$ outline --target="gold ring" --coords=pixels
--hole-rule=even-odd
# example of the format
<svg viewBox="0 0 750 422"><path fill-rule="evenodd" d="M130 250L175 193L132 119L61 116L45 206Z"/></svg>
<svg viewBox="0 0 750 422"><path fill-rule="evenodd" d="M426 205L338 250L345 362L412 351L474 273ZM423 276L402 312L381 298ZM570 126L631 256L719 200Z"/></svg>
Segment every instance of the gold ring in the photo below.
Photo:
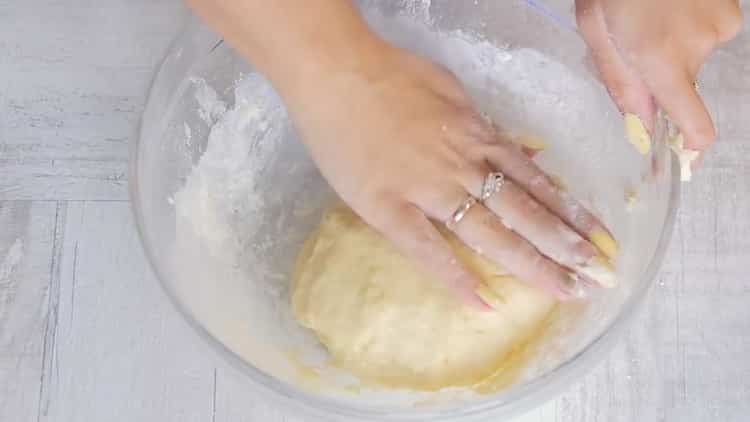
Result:
<svg viewBox="0 0 750 422"><path fill-rule="evenodd" d="M445 223L448 228L452 230L460 223L467 214L471 208L479 202L475 197L469 196L456 210L449 219Z"/></svg>

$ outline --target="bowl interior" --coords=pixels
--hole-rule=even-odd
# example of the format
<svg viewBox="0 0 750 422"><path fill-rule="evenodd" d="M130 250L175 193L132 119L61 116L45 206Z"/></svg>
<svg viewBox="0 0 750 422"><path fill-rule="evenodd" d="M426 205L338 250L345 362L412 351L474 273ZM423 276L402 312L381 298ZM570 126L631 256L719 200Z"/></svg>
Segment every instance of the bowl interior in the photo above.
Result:
<svg viewBox="0 0 750 422"><path fill-rule="evenodd" d="M622 252L617 262L621 285L617 290L598 292L588 304L563 305L542 342L528 350L529 362L513 386L488 396L461 389L430 393L391 391L357 385L355 377L327 365L325 352L312 335L295 324L287 302L289 271L301 242L336 197L298 141L281 102L268 82L218 37L194 21L174 43L155 81L143 119L141 137L133 150L133 203L146 252L166 290L186 317L226 356L240 365L254 383L278 399L292 399L306 410L327 417L402 420L515 414L546 399L598 361L651 283L670 232L678 188L674 165L666 147L666 121L658 119L653 152L642 157L625 141L620 114L588 69L584 45L570 26L570 14L558 13L565 2L548 2L544 10L529 7L527 1L451 1L363 0L358 3L373 28L389 40L448 66L464 83L480 110L507 130L544 139L548 147L536 160L603 219L619 240Z"/></svg>

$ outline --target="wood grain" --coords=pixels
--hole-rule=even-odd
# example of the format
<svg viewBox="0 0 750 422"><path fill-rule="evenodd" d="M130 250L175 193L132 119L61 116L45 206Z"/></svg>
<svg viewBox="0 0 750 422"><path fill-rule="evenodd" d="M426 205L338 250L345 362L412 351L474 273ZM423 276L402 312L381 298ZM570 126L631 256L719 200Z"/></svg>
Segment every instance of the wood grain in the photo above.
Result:
<svg viewBox="0 0 750 422"><path fill-rule="evenodd" d="M34 420L38 411L40 392L40 380L45 372L45 367L52 357L46 354L48 343L54 340L47 322L47 316L54 308L51 298L55 296L55 287L51 281L55 270L53 251L58 249L55 236L59 210L59 205L54 202L0 202L0 420Z"/></svg>
<svg viewBox="0 0 750 422"><path fill-rule="evenodd" d="M127 199L127 162L128 142L135 133L149 83L156 65L163 55L165 48L182 23L185 11L179 1L88 1L37 0L33 1L0 1L0 161L0 200L38 199L53 200Z"/></svg>
<svg viewBox="0 0 750 422"><path fill-rule="evenodd" d="M43 375L40 421L114 420L162 420L207 421L211 414L211 390L214 369L207 354L192 346L194 335L166 302L142 255L131 219L129 204L122 202L69 202L62 238L62 253L59 259L59 293L54 325L56 342L50 351L55 357Z"/></svg>

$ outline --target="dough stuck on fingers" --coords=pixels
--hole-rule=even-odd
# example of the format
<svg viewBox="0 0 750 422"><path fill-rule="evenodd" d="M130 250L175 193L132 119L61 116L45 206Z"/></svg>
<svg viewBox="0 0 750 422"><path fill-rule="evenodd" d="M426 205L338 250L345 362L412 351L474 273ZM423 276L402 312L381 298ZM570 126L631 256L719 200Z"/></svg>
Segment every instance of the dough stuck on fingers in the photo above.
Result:
<svg viewBox="0 0 750 422"><path fill-rule="evenodd" d="M670 137L669 144L670 144L670 148L676 155L679 161L681 172L681 181L688 182L692 180L692 170L693 162L700 157L700 152L698 151L685 148L684 143L684 136L679 132L677 135Z"/></svg>
<svg viewBox="0 0 750 422"><path fill-rule="evenodd" d="M640 154L647 155L651 149L651 138L642 120L637 115L630 113L624 113L624 125L627 138Z"/></svg>
<svg viewBox="0 0 750 422"><path fill-rule="evenodd" d="M458 302L447 288L424 269L400 253L393 244L365 223L345 205L339 204L325 214L319 227L302 248L294 272L291 298L293 313L301 324L315 332L330 353L335 363L359 377L364 382L391 387L430 391L448 387L473 386L497 374L511 356L536 339L557 303L554 298L525 282L518 280L485 258L473 252L453 235L443 232L459 260L484 282L478 292L495 309L489 312L474 309Z"/></svg>

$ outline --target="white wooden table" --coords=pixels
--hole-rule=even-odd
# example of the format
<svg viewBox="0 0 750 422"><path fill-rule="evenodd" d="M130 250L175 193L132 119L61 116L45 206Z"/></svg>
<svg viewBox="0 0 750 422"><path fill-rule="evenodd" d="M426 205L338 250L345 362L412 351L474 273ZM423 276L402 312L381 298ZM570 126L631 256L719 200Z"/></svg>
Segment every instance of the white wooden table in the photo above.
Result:
<svg viewBox="0 0 750 422"><path fill-rule="evenodd" d="M127 199L127 153L155 66L187 14L179 0L0 0L0 421L232 421L292 421L290 417L253 397L238 374L211 354L168 302L146 263L135 233ZM716 86L707 94L722 137L693 183L685 187L682 208L667 259L645 309L625 339L605 363L555 401L528 415L523 421L750 421L750 181L750 30L714 56L703 77L706 86Z"/></svg>

